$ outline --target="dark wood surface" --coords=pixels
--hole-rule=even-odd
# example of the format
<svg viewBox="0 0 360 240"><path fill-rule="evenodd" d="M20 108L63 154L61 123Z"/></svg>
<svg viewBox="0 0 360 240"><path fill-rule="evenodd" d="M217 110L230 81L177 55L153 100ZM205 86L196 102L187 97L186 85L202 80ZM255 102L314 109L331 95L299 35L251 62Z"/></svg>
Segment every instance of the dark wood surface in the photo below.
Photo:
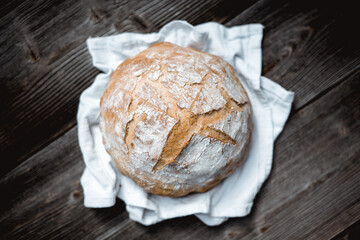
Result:
<svg viewBox="0 0 360 240"><path fill-rule="evenodd" d="M238 1L216 0L148 1L144 0L130 1L55 1L44 0L40 1L5 1L0 8L0 110L0 177L1 208L0 219L0 239L206 239L360 239L360 67L360 53L358 31L358 14L355 7L346 2L326 3L315 1ZM88 209L83 207L83 195L79 180L84 167L77 139L76 113L80 93L90 85L99 71L93 67L85 43L88 36L100 36L126 32L156 32L165 24L174 19L183 19L193 24L214 21L230 26L252 23L261 23L265 26L263 45L263 74L295 93L294 105L286 127L275 144L274 162L271 174L259 193L249 216L231 219L218 227L207 227L193 216L170 220L148 227L129 221L124 202L118 201L114 207L105 209Z"/></svg>

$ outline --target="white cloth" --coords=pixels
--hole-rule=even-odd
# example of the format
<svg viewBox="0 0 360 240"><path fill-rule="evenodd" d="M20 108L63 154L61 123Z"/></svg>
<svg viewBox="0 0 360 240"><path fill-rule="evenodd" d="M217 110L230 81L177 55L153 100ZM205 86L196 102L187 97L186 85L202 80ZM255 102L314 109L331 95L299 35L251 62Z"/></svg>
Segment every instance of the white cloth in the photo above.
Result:
<svg viewBox="0 0 360 240"><path fill-rule="evenodd" d="M142 34L138 33L124 33L114 36L91 38L87 39L87 45L93 61L93 65L104 72L96 76L94 83L82 93L77 116L79 141L86 167L80 181L84 191L84 206L94 208L113 207L117 196L124 201L130 218L145 225L150 225L164 220L193 214L206 224L210 226L219 225L231 217L239 217L247 215L250 211L255 197L261 186L269 174L272 163L274 141L281 132L288 117L294 96L292 92L287 91L277 84L265 77L261 77L261 46L263 25L257 24L252 24L227 28L220 24L212 22L193 26L184 21L173 21L165 26L157 33ZM253 119L254 125L251 142L248 154L244 161L236 171L214 188L204 193L198 193L178 198L162 197L147 193L128 178L119 174L114 166L111 158L104 149L99 128L99 100L114 69L126 59L135 55L155 43L164 41L174 43L184 47L189 46L202 50L221 57L230 63L234 67L248 93L253 109Z"/></svg>

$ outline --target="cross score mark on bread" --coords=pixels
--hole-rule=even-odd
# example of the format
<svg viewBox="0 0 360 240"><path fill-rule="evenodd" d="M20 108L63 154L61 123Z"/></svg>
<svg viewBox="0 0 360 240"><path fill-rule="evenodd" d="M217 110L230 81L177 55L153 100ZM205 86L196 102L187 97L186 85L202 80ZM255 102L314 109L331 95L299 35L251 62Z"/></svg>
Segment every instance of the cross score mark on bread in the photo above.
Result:
<svg viewBox="0 0 360 240"><path fill-rule="evenodd" d="M146 190L156 194L174 196L181 196L193 191L205 191L215 185L232 172L240 163L246 152L250 140L252 124L251 119L251 108L248 96L236 76L232 67L226 62L218 57L189 48L183 48L170 43L159 43L121 64L112 75L101 101L101 112L100 125L106 150L113 157L117 167L121 173L131 178Z"/></svg>

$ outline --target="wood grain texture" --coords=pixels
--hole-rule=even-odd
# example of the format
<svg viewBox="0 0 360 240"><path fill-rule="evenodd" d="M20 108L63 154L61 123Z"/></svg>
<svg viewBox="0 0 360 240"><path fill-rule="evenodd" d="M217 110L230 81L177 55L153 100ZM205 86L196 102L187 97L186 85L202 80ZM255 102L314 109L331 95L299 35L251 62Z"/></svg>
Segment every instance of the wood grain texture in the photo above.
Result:
<svg viewBox="0 0 360 240"><path fill-rule="evenodd" d="M296 91L294 106L294 110L300 108L341 82L348 76L359 69L360 59L360 49L357 45L360 37L353 34L352 29L347 26L353 23L356 15L351 8L351 4L342 5L320 1L310 1L306 0L296 3L291 3L287 1L259 1L244 12L227 23L228 26L244 24L251 22L258 22L264 24L263 59L263 75L277 82L287 89Z"/></svg>
<svg viewBox="0 0 360 240"><path fill-rule="evenodd" d="M357 222L350 226L342 232L340 233L335 237L331 240L342 240L355 239L359 239L360 237L360 220L357 221Z"/></svg>
<svg viewBox="0 0 360 240"><path fill-rule="evenodd" d="M39 1L34 4L27 1L8 1L0 10L0 51L2 55L0 77L0 106L5 111L1 114L0 139L1 173L6 173L0 180L1 203L0 224L0 239L80 239L120 239L332 239L356 239L360 213L360 191L358 186L360 165L360 143L359 78L360 54L357 36L343 26L354 24L354 15L349 4L338 5L333 11L331 4L314 1L303 1L296 3L285 1L247 1L239 8L235 9L229 1L117 1L109 2L68 0L64 1ZM106 35L124 31L148 32L155 31L172 19L185 19L195 24L212 20L224 23L228 26L256 22L264 23L263 60L263 70L264 74L295 93L295 102L288 124L276 143L272 173L257 197L251 214L247 217L232 219L218 227L208 228L193 216L170 220L148 227L129 221L123 202L118 201L115 207L107 209L87 209L83 207L83 198L79 180L84 167L77 141L75 117L79 95L93 80L98 71L92 67L84 42L88 36Z"/></svg>

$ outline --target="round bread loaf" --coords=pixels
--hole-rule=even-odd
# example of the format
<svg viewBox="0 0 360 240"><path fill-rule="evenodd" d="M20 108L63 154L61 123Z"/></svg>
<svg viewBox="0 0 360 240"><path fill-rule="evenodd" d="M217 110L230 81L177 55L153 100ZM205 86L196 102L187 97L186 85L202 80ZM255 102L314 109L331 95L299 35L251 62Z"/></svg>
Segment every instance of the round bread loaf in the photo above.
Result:
<svg viewBox="0 0 360 240"><path fill-rule="evenodd" d="M101 99L100 108L100 128L106 150L112 157L118 170L148 192L159 195L176 197L185 195L191 192L203 192L213 187L235 170L242 161L247 151L250 141L252 128L251 113L251 106L246 92L237 77L232 66L222 59L216 56L190 48L185 48L169 43L159 43L120 64L114 72Z"/></svg>

